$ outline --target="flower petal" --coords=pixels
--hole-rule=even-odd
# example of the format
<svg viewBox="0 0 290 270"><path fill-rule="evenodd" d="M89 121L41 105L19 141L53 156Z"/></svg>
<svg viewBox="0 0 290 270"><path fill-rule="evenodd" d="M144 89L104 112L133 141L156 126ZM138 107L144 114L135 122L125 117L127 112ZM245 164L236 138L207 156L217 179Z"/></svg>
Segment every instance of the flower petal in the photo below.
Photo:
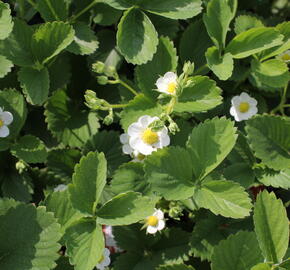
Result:
<svg viewBox="0 0 290 270"><path fill-rule="evenodd" d="M164 74L163 78L171 82L174 81L178 80L177 79L177 77L176 73L172 72L168 72Z"/></svg>
<svg viewBox="0 0 290 270"><path fill-rule="evenodd" d="M157 227L152 226L148 226L146 230L146 232L150 234L154 234L158 231Z"/></svg>
<svg viewBox="0 0 290 270"><path fill-rule="evenodd" d="M141 131L142 133L143 128L140 123L136 122L132 123L128 128L128 134L130 138L130 139L135 136L140 136Z"/></svg>
<svg viewBox="0 0 290 270"><path fill-rule="evenodd" d="M165 221L162 219L163 220L159 220L157 227L157 231L158 229L159 231L163 229L164 229L165 225Z"/></svg>
<svg viewBox="0 0 290 270"><path fill-rule="evenodd" d="M132 147L128 144L126 144L122 146L122 150L124 154L129 154L130 155L133 151Z"/></svg>
<svg viewBox="0 0 290 270"><path fill-rule="evenodd" d="M0 137L3 138L9 136L9 132L10 134L8 127L4 125L0 128Z"/></svg>
<svg viewBox="0 0 290 270"><path fill-rule="evenodd" d="M159 220L164 219L164 213L159 209L155 211L153 215L157 217Z"/></svg>
<svg viewBox="0 0 290 270"><path fill-rule="evenodd" d="M2 113L2 117L1 117L4 122L5 125L7 125L11 124L13 120L13 116L10 112L6 111Z"/></svg>
<svg viewBox="0 0 290 270"><path fill-rule="evenodd" d="M124 133L120 135L120 142L123 144L128 144L129 140L129 135L126 133Z"/></svg>

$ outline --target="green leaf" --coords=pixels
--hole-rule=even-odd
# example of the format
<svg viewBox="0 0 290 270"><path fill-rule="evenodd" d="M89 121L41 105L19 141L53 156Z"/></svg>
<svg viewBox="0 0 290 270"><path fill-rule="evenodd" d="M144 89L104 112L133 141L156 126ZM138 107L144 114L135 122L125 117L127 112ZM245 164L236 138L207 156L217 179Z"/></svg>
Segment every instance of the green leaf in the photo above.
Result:
<svg viewBox="0 0 290 270"><path fill-rule="evenodd" d="M205 76L195 76L189 78L187 82L187 86L183 89L181 94L178 98L178 102L175 104L174 109L175 112L204 112L214 108L219 105L222 101L221 93L221 89L217 86L215 81L210 79Z"/></svg>
<svg viewBox="0 0 290 270"><path fill-rule="evenodd" d="M32 205L27 205L16 203L2 209L2 202L0 205L0 228L1 232L0 239L0 269L31 269L48 270L52 269L56 266L55 261L58 257L58 251L61 246L57 243L61 236L59 231L60 227L51 213L46 212L45 207L40 207L36 208ZM19 228L19 222L21 222L21 231Z"/></svg>
<svg viewBox="0 0 290 270"><path fill-rule="evenodd" d="M135 5L135 4L139 4L137 3L143 0L106 0L105 3L111 6L116 9L123 10L127 9Z"/></svg>
<svg viewBox="0 0 290 270"><path fill-rule="evenodd" d="M266 50L261 53L261 60L264 60L269 58L280 54L284 52L289 49L290 49L290 22L288 21L289 22L284 22L280 24L279 24L274 28L277 30L284 36L283 43L279 46L274 47Z"/></svg>
<svg viewBox="0 0 290 270"><path fill-rule="evenodd" d="M192 164L189 153L185 149L178 147L168 147L170 148L165 148L153 153L145 159L145 167L146 177L151 184L152 190L160 193L165 199L169 200L173 200L186 199L192 196L194 192L194 185L192 168Z"/></svg>
<svg viewBox="0 0 290 270"><path fill-rule="evenodd" d="M13 28L13 23L11 13L11 11L8 4L1 2L0 3L0 40L6 39L8 37L11 32Z"/></svg>
<svg viewBox="0 0 290 270"><path fill-rule="evenodd" d="M212 181L206 182L202 184L201 188L197 188L193 197L196 202L200 207L208 209L217 215L219 214L226 217L237 218L244 218L245 216L249 216L252 205L250 199L244 189L238 184L234 182L228 181L220 180L218 181Z"/></svg>
<svg viewBox="0 0 290 270"><path fill-rule="evenodd" d="M11 153L19 159L23 160L28 163L42 163L46 161L47 155L46 147L44 143L38 138L34 136L30 135L26 135L22 137L11 147Z"/></svg>
<svg viewBox="0 0 290 270"><path fill-rule="evenodd" d="M33 34L33 30L31 26L28 26L25 22L15 18L14 21L14 25L13 30L9 37L3 41L0 45L1 54L5 56L16 65L23 66L32 66L34 63L34 58L32 54L31 47L31 42Z"/></svg>
<svg viewBox="0 0 290 270"><path fill-rule="evenodd" d="M278 188L280 187L284 189L289 189L290 187L290 169L280 170L282 171L277 171L270 169L266 168L257 174L257 177L259 181L260 182L267 186L270 186Z"/></svg>
<svg viewBox="0 0 290 270"><path fill-rule="evenodd" d="M162 112L162 107L154 101L148 97L142 94L138 94L133 100L132 99L122 112L121 115L121 124L124 130L126 131L130 124L137 121L139 117L144 116L142 115L156 116L160 115Z"/></svg>
<svg viewBox="0 0 290 270"><path fill-rule="evenodd" d="M103 26L108 26L114 24L118 22L122 14L122 11L118 10L115 9L105 3L97 3L95 6L94 11L94 15L93 19L94 23L99 24Z"/></svg>
<svg viewBox="0 0 290 270"><path fill-rule="evenodd" d="M55 219L56 217L58 222L61 226L61 231L63 236L65 232L67 228L68 228L75 222L83 217L83 215L75 209L73 207L71 203L68 190L67 189L63 191L56 191L52 193L46 198L45 203L47 211L54 213Z"/></svg>
<svg viewBox="0 0 290 270"><path fill-rule="evenodd" d="M290 129L290 120L287 118L277 116L265 115L257 115L247 121L246 130L248 135L248 139L250 146L254 152L256 157L262 160L262 162L271 168L277 170L290 168L290 156L289 152L290 146L290 139L289 135Z"/></svg>
<svg viewBox="0 0 290 270"><path fill-rule="evenodd" d="M129 191L139 192L145 195L149 192L148 188L148 183L149 182L145 181L143 165L140 163L135 162L131 162L129 163L123 164L119 169L115 171L111 184L111 188L114 193L117 194Z"/></svg>
<svg viewBox="0 0 290 270"><path fill-rule="evenodd" d="M207 6L207 12L203 16L203 20L205 24L208 33L210 37L215 45L220 51L224 48L226 39L226 35L229 29L230 22L234 18L235 14L235 9L234 11L229 0L211 0ZM237 1L232 1L235 2Z"/></svg>
<svg viewBox="0 0 290 270"><path fill-rule="evenodd" d="M8 138L1 138L0 140L0 144L1 144L9 138L16 138L18 134L23 126L25 122L27 114L27 110L25 101L21 93L13 89L5 89L7 90L0 91L0 101L1 107L4 111L8 111L12 113L13 117L13 121L9 126L10 134Z"/></svg>
<svg viewBox="0 0 290 270"><path fill-rule="evenodd" d="M18 74L18 79L21 85L24 95L25 95L28 102L34 105L40 105L42 104L47 100L49 92L49 86L50 82L49 75L47 68L44 68L40 70L38 70L28 67L24 67L22 68L21 68Z"/></svg>
<svg viewBox="0 0 290 270"><path fill-rule="evenodd" d="M277 59L271 59L261 63L262 62L256 60L252 60L251 65L251 76L253 76L257 87L263 89L263 85L269 86L274 88L285 87L288 82L290 79L290 72L289 74L287 63L281 60Z"/></svg>
<svg viewBox="0 0 290 270"><path fill-rule="evenodd" d="M254 209L254 217L255 230L259 244L266 261L271 262L277 263L281 261L287 251L289 235L289 223L285 207L284 208L283 203L280 199L276 199L275 193L269 193L266 191L262 191L264 192L259 193Z"/></svg>
<svg viewBox="0 0 290 270"><path fill-rule="evenodd" d="M253 28L238 35L230 42L226 48L226 53L231 53L233 57L238 59L247 57L251 55L255 54L269 48L282 44L283 40L283 35L273 28L259 27L257 28Z"/></svg>
<svg viewBox="0 0 290 270"><path fill-rule="evenodd" d="M72 27L68 24L63 22L58 22L56 21L51 23L50 22L43 24L37 29L33 35L33 38L31 43L31 47L34 55L37 60L40 64L44 64L48 62L52 58L57 55L62 51L73 41L74 37L74 31Z"/></svg>
<svg viewBox="0 0 290 270"><path fill-rule="evenodd" d="M265 263L260 263L251 268L251 270L271 270L271 266L269 264Z"/></svg>
<svg viewBox="0 0 290 270"><path fill-rule="evenodd" d="M139 221L144 219L149 216L154 212L154 207L156 203L156 200L148 197L143 197L139 194L141 193L131 192L122 193L114 197L101 207L97 212L97 222L100 224L116 226L119 225L128 225Z"/></svg>
<svg viewBox="0 0 290 270"><path fill-rule="evenodd" d="M106 160L103 153L98 154L91 152L86 156L81 158L80 162L75 167L75 171L72 178L72 184L69 185L69 192L71 197L71 201L74 208L78 209L82 213L90 215L94 215L95 209L100 198L102 192L106 183L106 173L107 169L106 165Z"/></svg>
<svg viewBox="0 0 290 270"><path fill-rule="evenodd" d="M217 47L211 47L206 51L206 55L207 63L209 67L220 80L226 80L231 77L233 71L234 65L233 59L231 55L232 54L226 53L225 55L221 56Z"/></svg>
<svg viewBox="0 0 290 270"><path fill-rule="evenodd" d="M57 139L65 145L68 145L72 147L80 147L87 143L92 136L98 132L99 124L98 119L96 113L84 111L79 111L71 99L69 98L64 90L57 90L49 99L45 106L46 110L45 111L46 121L48 125L48 128Z"/></svg>
<svg viewBox="0 0 290 270"><path fill-rule="evenodd" d="M172 265L164 265L157 268L157 270L194 270L194 268L192 266L183 264L176 264Z"/></svg>
<svg viewBox="0 0 290 270"><path fill-rule="evenodd" d="M157 49L158 41L158 36L156 31L153 25L147 15L138 9L132 8L125 12L121 19L118 26L117 37L117 44L119 49L121 53L129 63L141 65L151 60Z"/></svg>
<svg viewBox="0 0 290 270"><path fill-rule="evenodd" d="M65 236L67 251L70 261L70 263L74 265L75 270L92 270L98 263L103 253L105 246L103 233L100 225L96 225L95 221L89 220L84 219L73 225L67 229Z"/></svg>
<svg viewBox="0 0 290 270"><path fill-rule="evenodd" d="M195 16L202 12L202 4L201 0L181 0L177 1L173 0L143 0L140 6L147 11L158 15L173 19L187 19Z"/></svg>
<svg viewBox="0 0 290 270"><path fill-rule="evenodd" d="M178 32L180 27L179 22L178 20L171 19L164 17L156 15L157 14L150 13L148 15L150 19L158 33L159 36L162 36L170 38L172 40L177 37Z"/></svg>
<svg viewBox="0 0 290 270"><path fill-rule="evenodd" d="M74 169L75 164L79 162L81 155L80 151L76 149L56 149L48 152L47 163L48 172L53 174L55 178L61 179L61 180L66 182L70 182Z"/></svg>
<svg viewBox="0 0 290 270"><path fill-rule="evenodd" d="M39 12L40 13L42 18L46 21L66 21L68 17L68 8L67 1L65 0L37 0L36 7Z"/></svg>
<svg viewBox="0 0 290 270"><path fill-rule="evenodd" d="M86 55L94 53L98 47L99 43L94 33L89 26L83 23L79 22L73 25L73 26L75 33L74 39L72 43L67 47L67 50L75 54L80 55Z"/></svg>
<svg viewBox="0 0 290 270"><path fill-rule="evenodd" d="M263 258L259 249L258 242L254 232L241 231L234 235L230 235L226 240L222 240L215 248L212 257L212 270L221 270L219 269L228 270L245 270L250 268L263 260Z"/></svg>
<svg viewBox="0 0 290 270"><path fill-rule="evenodd" d="M234 123L226 118L222 117L223 118L216 118L208 120L194 128L190 137L187 143L187 147L189 150L194 168L193 168L196 178L201 179L208 174L218 166L230 152L235 144L237 136L235 132Z"/></svg>
<svg viewBox="0 0 290 270"><path fill-rule="evenodd" d="M235 20L235 29L234 27L235 32L237 35L250 29L259 27L263 27L264 25L261 20L260 20L256 17L248 15L239 15Z"/></svg>
<svg viewBox="0 0 290 270"><path fill-rule="evenodd" d="M0 55L0 78L4 78L9 72L11 72L13 65L13 63L4 56Z"/></svg>
<svg viewBox="0 0 290 270"><path fill-rule="evenodd" d="M198 20L193 23L189 25L183 33L181 37L180 43L179 52L180 57L183 62L188 61L194 62L195 66L199 68L205 65L206 63L205 53L208 48L212 45L212 41L209 37L204 24L202 20Z"/></svg>
<svg viewBox="0 0 290 270"><path fill-rule="evenodd" d="M224 171L224 175L227 180L230 180L238 183L245 188L247 188L253 184L255 180L255 176L252 169L249 165L250 164L239 162L241 163L235 163L227 167Z"/></svg>
<svg viewBox="0 0 290 270"><path fill-rule="evenodd" d="M169 38L165 37L161 37L158 44L157 51L154 55L152 60L143 65L137 66L135 70L135 74L137 79L138 85L144 94L155 98L158 96L158 92L153 90L157 88L155 84L158 78L164 74L169 71L175 71L177 67L178 59L176 51L173 42L171 42Z"/></svg>
<svg viewBox="0 0 290 270"><path fill-rule="evenodd" d="M122 149L122 145L120 141L120 133L116 131L111 130L109 131L104 130L100 132L99 132L93 136L91 138L86 144L84 147L85 151L94 151L103 152L107 161L108 172L109 178L117 168L122 164L127 161L128 161L128 156L123 154Z"/></svg>

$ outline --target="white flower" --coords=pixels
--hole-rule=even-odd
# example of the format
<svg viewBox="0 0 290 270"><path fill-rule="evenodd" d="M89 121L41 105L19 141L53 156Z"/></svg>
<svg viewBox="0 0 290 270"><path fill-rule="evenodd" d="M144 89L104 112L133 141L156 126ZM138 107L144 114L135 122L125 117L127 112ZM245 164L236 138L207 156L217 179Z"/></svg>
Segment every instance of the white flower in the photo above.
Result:
<svg viewBox="0 0 290 270"><path fill-rule="evenodd" d="M162 77L161 77L156 81L157 91L171 95L173 95L176 93L177 83L177 75L173 72L168 72Z"/></svg>
<svg viewBox="0 0 290 270"><path fill-rule="evenodd" d="M145 156L138 151L133 149L129 144L129 135L126 133L120 135L120 142L123 144L122 149L122 150L124 154L128 154L134 159L131 161L136 162L142 162L144 160Z"/></svg>
<svg viewBox="0 0 290 270"><path fill-rule="evenodd" d="M0 137L7 137L9 134L9 130L7 126L12 123L13 119L13 115L9 112L7 111L3 111L1 107L0 108Z"/></svg>
<svg viewBox="0 0 290 270"><path fill-rule="evenodd" d="M146 225L147 227L146 232L151 234L155 234L156 232L161 230L165 227L164 214L161 210L159 210L155 209L155 212L150 216L146 218Z"/></svg>
<svg viewBox="0 0 290 270"><path fill-rule="evenodd" d="M102 270L103 270L109 265L111 261L109 255L110 257L110 253L109 249L105 248L103 252L103 254L97 265L96 264L97 269Z"/></svg>
<svg viewBox="0 0 290 270"><path fill-rule="evenodd" d="M169 145L170 141L167 128L165 126L157 132L153 131L148 126L153 122L160 119L157 117L151 117L147 115L140 117L137 122L132 123L128 128L129 146L143 155L150 155L154 150L155 152L158 148L162 148Z"/></svg>
<svg viewBox="0 0 290 270"><path fill-rule="evenodd" d="M113 234L113 230L112 226L103 225L103 230L102 228L105 238L105 243L106 247L108 247L111 253L119 252L123 251L122 249L118 247Z"/></svg>
<svg viewBox="0 0 290 270"><path fill-rule="evenodd" d="M283 61L287 63L288 62L290 62L290 50L288 50L284 52L279 55L278 57L283 60Z"/></svg>
<svg viewBox="0 0 290 270"><path fill-rule="evenodd" d="M239 122L239 121L246 120L250 118L258 112L256 99L250 97L247 93L243 92L238 96L234 96L231 100L232 107L230 109L230 113L233 117L234 115L235 120Z"/></svg>

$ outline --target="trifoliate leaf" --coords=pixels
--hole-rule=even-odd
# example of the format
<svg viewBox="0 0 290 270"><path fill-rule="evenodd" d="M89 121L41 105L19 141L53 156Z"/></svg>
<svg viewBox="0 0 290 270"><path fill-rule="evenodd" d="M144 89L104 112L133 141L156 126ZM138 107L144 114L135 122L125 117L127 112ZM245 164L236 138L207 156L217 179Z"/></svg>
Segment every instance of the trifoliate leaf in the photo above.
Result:
<svg viewBox="0 0 290 270"><path fill-rule="evenodd" d="M257 115L247 121L246 128L250 145L255 154L255 156L262 160L267 166L273 169L278 170L290 168L289 140L290 124L290 119L277 116L263 115Z"/></svg>
<svg viewBox="0 0 290 270"><path fill-rule="evenodd" d="M8 138L16 138L18 134L23 126L25 122L27 114L27 110L25 101L23 97L20 92L19 92L14 89L5 89L7 90L0 91L0 107L5 111L9 111L13 116L13 121L9 126L10 134ZM0 138L0 144L6 140L8 140L4 138Z"/></svg>
<svg viewBox="0 0 290 270"><path fill-rule="evenodd" d="M221 56L217 47L211 47L206 51L206 55L207 63L209 67L220 80L226 80L231 77L233 71L234 65L233 59L231 55L232 54L226 53L227 54Z"/></svg>
<svg viewBox="0 0 290 270"><path fill-rule="evenodd" d="M1 53L5 56L16 65L23 66L34 66L34 58L32 54L31 47L31 42L33 34L33 30L31 26L28 26L25 22L18 19L14 19L14 25L13 30L9 37L3 41L0 45Z"/></svg>
<svg viewBox="0 0 290 270"><path fill-rule="evenodd" d="M261 171L258 171L256 174L259 181L260 182L267 186L271 186L273 187L286 189L290 189L290 169L285 169L280 171L276 171L272 169L266 168L265 169L261 169Z"/></svg>
<svg viewBox="0 0 290 270"><path fill-rule="evenodd" d="M107 165L106 160L103 153L98 154L91 152L86 156L81 158L80 162L75 167L74 173L72 179L72 184L69 185L69 191L72 204L74 208L85 214L94 215L94 212L104 187L106 183L106 177Z"/></svg>
<svg viewBox="0 0 290 270"><path fill-rule="evenodd" d="M154 212L154 207L156 203L156 200L145 196L142 197L140 193L132 192L122 193L114 197L103 205L97 212L97 222L100 224L116 226L117 225L127 225L138 222L138 221L143 220Z"/></svg>
<svg viewBox="0 0 290 270"><path fill-rule="evenodd" d="M0 78L2 78L6 76L11 70L13 66L13 63L4 56L0 55Z"/></svg>
<svg viewBox="0 0 290 270"><path fill-rule="evenodd" d="M49 74L47 68L43 68L40 70L35 69L28 67L24 67L22 68L21 68L18 74L18 79L22 88L24 95L25 95L28 102L34 105L41 105L47 100L49 91L49 82L50 84Z"/></svg>
<svg viewBox="0 0 290 270"><path fill-rule="evenodd" d="M142 8L149 12L162 16L173 19L185 19L193 17L197 15L201 12L202 8L202 4L201 0L181 0L177 1L173 0L143 0L140 5Z"/></svg>
<svg viewBox="0 0 290 270"><path fill-rule="evenodd" d="M236 16L235 23L235 29L234 27L235 32L237 35L250 29L259 27L263 27L264 25L261 20L260 20L256 17L248 15L241 15L237 17Z"/></svg>
<svg viewBox="0 0 290 270"><path fill-rule="evenodd" d="M202 184L201 188L196 188L195 193L193 197L196 202L200 207L208 209L217 215L219 214L226 217L237 218L242 218L249 215L251 210L252 206L250 199L244 189L238 184L234 182L230 181L218 180L220 181L209 181Z"/></svg>
<svg viewBox="0 0 290 270"><path fill-rule="evenodd" d="M288 82L290 79L290 75L287 64L281 60L277 59L271 59L264 62L260 62L256 60L252 60L251 65L251 75L255 84L255 86L264 90L265 89L267 88L263 88L264 85L275 88L280 88L285 87Z"/></svg>
<svg viewBox="0 0 290 270"><path fill-rule="evenodd" d="M40 139L34 136L30 135L26 135L22 137L11 147L11 153L18 158L28 163L41 163L45 162L47 157L47 153L45 145Z"/></svg>
<svg viewBox="0 0 290 270"><path fill-rule="evenodd" d="M229 0L211 0L207 6L207 12L203 16L203 20L205 24L208 33L210 37L215 45L220 51L224 48L226 39L226 35L229 29L229 25L231 21L235 15L235 8L234 10ZM236 0L232 2L237 2Z"/></svg>
<svg viewBox="0 0 290 270"><path fill-rule="evenodd" d="M148 156L145 161L145 169L147 181L149 181L152 187L152 191L156 191L162 195L165 199L169 200L173 200L186 199L193 195L194 191L194 182L192 170L192 164L189 153L185 149L178 147L169 147L157 151Z"/></svg>
<svg viewBox="0 0 290 270"><path fill-rule="evenodd" d="M230 235L226 240L222 240L215 248L211 259L212 261L211 270L219 270L221 269L226 270L239 270L252 269L250 268L263 260L263 258L259 249L257 240L254 232L241 231L234 235Z"/></svg>
<svg viewBox="0 0 290 270"><path fill-rule="evenodd" d="M68 8L67 1L65 0L37 0L37 4L36 7L40 14L42 18L46 21L66 21L68 17Z"/></svg>
<svg viewBox="0 0 290 270"><path fill-rule="evenodd" d="M219 165L229 153L232 149L235 144L237 136L235 132L234 123L231 121L223 117L224 118L216 118L208 120L194 128L190 137L187 143L187 147L190 153L192 161L194 173L197 179L201 179L209 173Z"/></svg>
<svg viewBox="0 0 290 270"><path fill-rule="evenodd" d="M93 136L92 137L87 143L84 147L85 151L94 151L103 152L107 161L108 168L108 172L109 178L117 168L122 164L127 161L128 161L128 156L123 154L122 150L122 146L120 140L120 136L119 132L113 130L109 131L104 130L100 132L99 132Z"/></svg>
<svg viewBox="0 0 290 270"><path fill-rule="evenodd" d="M163 76L166 72L171 71L175 71L177 67L178 59L176 51L173 44L169 39L165 37L161 37L158 45L156 54L154 54L153 59L145 64L136 67L136 76L139 87L145 95L156 98L158 96L158 92L153 90L158 88L155 84L157 80L160 76Z"/></svg>
<svg viewBox="0 0 290 270"><path fill-rule="evenodd" d="M11 15L11 11L9 7L9 4L1 2L0 3L0 40L6 39L8 37L11 32L13 28L13 23Z"/></svg>
<svg viewBox="0 0 290 270"><path fill-rule="evenodd" d="M206 63L205 53L208 47L212 46L212 42L208 34L204 24L202 20L198 20L193 23L189 25L183 33L181 37L180 43L179 52L180 57L183 62L190 61L194 63L197 68L203 67Z"/></svg>
<svg viewBox="0 0 290 270"><path fill-rule="evenodd" d="M125 12L121 19L118 26L117 39L117 44L119 49L121 53L129 63L141 65L151 60L157 49L158 41L158 36L156 31L153 25L150 20L145 13L140 10L135 8L131 8Z"/></svg>
<svg viewBox="0 0 290 270"><path fill-rule="evenodd" d="M283 36L278 31L273 28L268 27L259 27L257 28L253 28L240 34L233 38L226 48L226 53L231 53L233 57L238 59L247 57L251 55L255 54L269 48L279 45L283 43Z"/></svg>
<svg viewBox="0 0 290 270"><path fill-rule="evenodd" d="M70 263L74 265L75 270L92 270L98 263L101 258L103 251L105 247L104 238L101 225L96 225L96 222L91 220L86 220L84 219L73 225L67 229L65 236L67 251L70 261Z"/></svg>
<svg viewBox="0 0 290 270"><path fill-rule="evenodd" d="M18 203L8 208L7 205L5 210L0 209L0 227L1 231L0 240L0 259L5 256L5 260L0 260L0 269L32 269L47 270L54 269L56 265L55 261L58 257L58 251L61 246L57 243L61 236L60 231L60 226L56 221L52 214L47 212L44 207L40 207L36 208L32 205L26 205ZM19 227L19 222L21 222L21 230ZM0 203L0 208L2 208L2 203Z"/></svg>
<svg viewBox="0 0 290 270"><path fill-rule="evenodd" d="M174 105L174 111L179 112L204 112L214 108L219 105L222 101L221 93L221 89L217 86L215 81L210 79L205 76L195 76L189 78L187 82L187 86L183 89L181 94L178 98L178 102Z"/></svg>
<svg viewBox="0 0 290 270"><path fill-rule="evenodd" d="M83 23L79 22L75 24L74 23L73 27L75 34L73 42L67 47L67 50L75 54L80 55L86 55L94 53L98 47L98 42L97 38L94 33L89 26Z"/></svg>
<svg viewBox="0 0 290 270"><path fill-rule="evenodd" d="M31 47L34 55L38 62L38 63L43 64L47 63L50 59L57 55L62 51L73 41L74 37L74 32L73 27L66 23L55 21L51 23L50 22L43 24L36 30L33 36L31 43Z"/></svg>
<svg viewBox="0 0 290 270"><path fill-rule="evenodd" d="M61 226L61 231L64 236L64 234L67 228L68 228L75 222L83 217L83 215L72 206L70 199L68 189L61 191L56 191L52 193L46 198L45 203L47 211L54 213L55 219L56 217L58 222Z"/></svg>
<svg viewBox="0 0 290 270"><path fill-rule="evenodd" d="M142 94L138 94L134 99L129 102L128 106L125 107L121 114L121 124L124 130L126 131L129 126L129 125L138 120L138 118L144 115L154 116L158 116L162 113L162 109L160 105L150 98Z"/></svg>
<svg viewBox="0 0 290 270"><path fill-rule="evenodd" d="M76 149L56 149L48 152L47 162L47 166L49 173L51 173L56 177L62 180L62 181L69 182L71 179L74 169L75 164L79 162L81 155L80 151Z"/></svg>
<svg viewBox="0 0 290 270"><path fill-rule="evenodd" d="M120 168L119 169L115 171L111 184L112 191L116 194L123 193L123 192L132 191L139 192L145 195L149 192L148 187L149 189L149 185L147 181L145 181L144 173L143 164L136 162L131 162L120 166Z"/></svg>
<svg viewBox="0 0 290 270"><path fill-rule="evenodd" d="M283 203L280 199L276 199L275 193L268 193L267 191L263 191L258 195L254 210L254 218L255 230L259 244L266 261L271 262L277 263L281 261L285 254L288 246L289 232L289 223L285 207L284 208Z"/></svg>
<svg viewBox="0 0 290 270"><path fill-rule="evenodd" d="M65 145L68 145L72 147L80 147L86 143L91 137L98 132L99 124L98 119L96 114L92 112L83 111L79 111L76 107L72 100L69 98L64 90L57 90L49 99L45 106L46 110L45 111L46 121L48 125L48 128L57 139Z"/></svg>

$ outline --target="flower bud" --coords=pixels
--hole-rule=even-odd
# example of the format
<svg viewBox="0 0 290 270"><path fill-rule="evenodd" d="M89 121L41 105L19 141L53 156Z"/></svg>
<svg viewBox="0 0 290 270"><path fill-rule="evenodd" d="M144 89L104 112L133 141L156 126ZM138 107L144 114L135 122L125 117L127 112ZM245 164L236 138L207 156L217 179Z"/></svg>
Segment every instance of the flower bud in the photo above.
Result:
<svg viewBox="0 0 290 270"><path fill-rule="evenodd" d="M108 77L106 76L99 76L98 75L97 80L100 85L106 85L108 82Z"/></svg>
<svg viewBox="0 0 290 270"><path fill-rule="evenodd" d="M105 65L103 62L99 61L98 61L92 65L92 70L96 73L104 73Z"/></svg>

